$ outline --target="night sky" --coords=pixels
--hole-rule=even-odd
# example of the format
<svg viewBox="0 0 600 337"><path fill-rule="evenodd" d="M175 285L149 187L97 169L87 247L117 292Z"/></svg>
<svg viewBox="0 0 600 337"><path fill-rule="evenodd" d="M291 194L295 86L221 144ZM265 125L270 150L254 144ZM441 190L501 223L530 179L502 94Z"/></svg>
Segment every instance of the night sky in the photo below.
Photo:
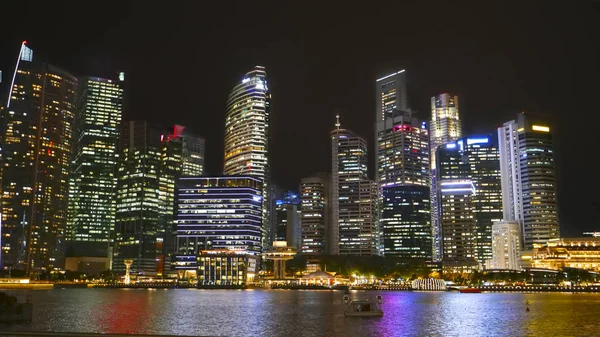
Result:
<svg viewBox="0 0 600 337"><path fill-rule="evenodd" d="M599 126L600 60L600 2L583 0L569 2L541 1L491 5L478 2L430 2L414 5L368 1L380 7L352 7L349 3L299 2L294 7L279 2L229 1L221 7L204 1L158 2L97 1L49 2L3 1L0 14L2 25L0 67L4 72L2 100L6 99L6 91L21 41L26 39L34 54L77 75L114 76L119 71L125 71L127 105L124 120L143 119L167 125L179 123L207 140L207 168L209 174L219 174L222 168L225 101L231 88L255 64L266 65L272 94L272 139L270 153L274 182L284 188L295 189L301 177L330 169L329 131L333 128L335 111L339 110L342 125L367 138L373 149L374 91L375 78L405 68L408 75L410 105L422 119L429 119L430 96L447 91L459 95L461 118L467 134L491 132L523 110L545 113L555 118L559 212L563 234L573 236L585 230L600 230ZM373 153L369 170L373 176Z"/></svg>

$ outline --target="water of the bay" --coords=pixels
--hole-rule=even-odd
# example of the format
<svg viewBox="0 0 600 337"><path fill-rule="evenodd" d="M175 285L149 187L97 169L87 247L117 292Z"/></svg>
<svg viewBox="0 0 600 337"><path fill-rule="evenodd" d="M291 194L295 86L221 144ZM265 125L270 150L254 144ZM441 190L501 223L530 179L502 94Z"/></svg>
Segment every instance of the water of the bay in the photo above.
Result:
<svg viewBox="0 0 600 337"><path fill-rule="evenodd" d="M362 294L368 296L382 294L384 315L380 318L344 317L343 293L339 291L255 290L196 290L188 289L166 290L130 289L56 289L16 292L31 294L34 304L34 317L31 323L0 326L0 330L123 333L211 336L526 336L600 336L600 294L544 293L525 294L517 293L497 293L463 294L452 292L387 292ZM527 303L531 311L526 311Z"/></svg>

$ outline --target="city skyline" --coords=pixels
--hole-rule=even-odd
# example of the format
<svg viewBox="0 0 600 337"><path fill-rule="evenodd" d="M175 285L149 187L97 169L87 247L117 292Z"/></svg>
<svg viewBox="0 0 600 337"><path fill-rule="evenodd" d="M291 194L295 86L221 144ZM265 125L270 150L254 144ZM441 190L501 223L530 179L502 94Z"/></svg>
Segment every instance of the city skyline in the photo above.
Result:
<svg viewBox="0 0 600 337"><path fill-rule="evenodd" d="M212 89L206 108L186 103L185 94L166 114L160 99L150 110L147 103L140 100L140 89L133 88L130 110L124 114L123 121L138 119L147 113L149 121L169 125L179 122L207 140L207 173L218 174L221 170L222 131L210 131L206 124L222 129L226 94L241 76L256 63L265 65L271 77L270 86L273 93L273 181L287 189L296 188L301 178L322 171L328 171L329 154L325 151L307 153L308 149L299 149L294 158L285 148L305 142L308 148L327 147L327 133L334 115L334 108L339 108L344 124L369 142L368 149L373 149L372 123L374 101L372 86L376 79L401 69L406 69L409 86L409 100L418 112L418 118L428 120L428 98L443 92L450 92L459 96L461 101L461 119L464 123L464 135L492 132L522 110L543 112L558 118L557 125L584 116L585 104L583 94L578 94L576 88L581 86L571 76L580 68L567 60L566 56L547 55L550 60L542 60L543 64L561 64L563 69L554 69L566 85L561 89L566 91L556 101L543 91L550 89L546 75L539 76L543 65L535 66L532 60L510 67L510 61L518 48L509 48L508 57L488 57L477 63L458 45L458 51L448 56L446 67L455 69L441 71L434 58L427 61L415 61L415 51L405 57L381 56L369 58L362 69L352 68L342 84L328 93L309 99L297 109L293 97L298 94L304 97L312 91L298 91L298 85L285 85L293 81L306 84L311 76L323 70L323 65L334 58L329 53L322 62L292 58L291 63L310 65L306 75L281 64L290 51L305 47L314 52L318 46L330 51L320 40L296 47L285 44L279 49L269 49L262 42L255 48L245 43L239 50L247 50L249 54L237 54L222 61L221 77L214 83L215 71L207 70ZM598 204L598 197L592 195L581 202L573 203L577 185L589 184L581 180L593 170L577 164L577 157L584 157L577 143L593 144L594 139L591 132L580 131L575 141L571 129L557 127L557 180L561 229L572 235L594 228L598 221L598 215L578 211L580 207L591 210ZM41 54L52 63L80 75L105 76L124 70L128 75L127 85L138 84L150 75L141 74L139 65L130 72L132 62L126 56L121 60L112 43L99 38L82 51L83 55L93 55L88 62L84 56L74 62L72 55L81 42L70 40L68 48L45 48L59 40L41 41L32 31L24 30L22 38L27 39L37 54ZM10 48L18 51L19 39L6 39L2 45L9 55L1 58L0 68L4 72L4 89L15 60ZM358 56L351 56L349 61L335 67L320 79L334 78L344 70L344 66L357 60ZM417 37L409 37L408 46L419 47L419 40L432 36L422 33ZM358 36L366 52L357 51L358 55L363 55L374 46ZM541 32L528 25L523 30L541 38ZM299 162L310 159L310 165L285 165L293 160ZM484 55L495 48L487 45L475 55ZM309 137L304 137L300 131L313 124ZM369 156L370 178L373 178L373 156ZM556 8L543 9L545 16L552 16ZM593 120L578 127L585 130L595 124ZM336 44L348 47L348 39L341 38ZM558 36L561 41L567 40L568 32ZM474 41L480 35L473 33L467 37ZM476 76L472 72L484 69L484 74ZM508 68L514 71L508 75L500 75ZM284 39L280 36L268 38L279 42ZM489 78L482 84L474 79ZM303 110L307 118L297 118ZM442 43L442 51L449 48L446 43ZM291 122L297 123L295 127L285 127ZM565 11L567 16L573 14L573 9ZM465 71L464 77L452 76ZM472 89L476 82L483 88ZM506 46L506 39L499 40L501 45ZM516 83L515 89L503 89ZM568 31L572 33L580 29L575 27ZM516 31L508 31L509 36L514 36ZM488 99L495 96L503 98L499 100ZM465 27L454 28L463 32ZM191 51L190 58L198 53ZM58 47L66 47L63 41ZM191 108L181 109L186 104Z"/></svg>

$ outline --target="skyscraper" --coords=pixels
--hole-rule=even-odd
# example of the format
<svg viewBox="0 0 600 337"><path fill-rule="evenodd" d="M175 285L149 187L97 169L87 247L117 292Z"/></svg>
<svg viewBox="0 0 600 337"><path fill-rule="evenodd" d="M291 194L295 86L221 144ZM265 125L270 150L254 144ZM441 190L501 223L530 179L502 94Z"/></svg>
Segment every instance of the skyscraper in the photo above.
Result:
<svg viewBox="0 0 600 337"><path fill-rule="evenodd" d="M269 227L271 199L269 195L270 188L269 179L269 165L268 158L270 115L270 95L267 83L265 68L261 66L254 66L232 90L226 103L225 124L224 169L224 175L251 175L263 180L263 226L263 239L266 240Z"/></svg>
<svg viewBox="0 0 600 337"><path fill-rule="evenodd" d="M406 74L404 69L384 76L376 80L376 116L375 120L376 122L385 120L387 114L391 113L394 109L405 110L409 108L408 103L406 79Z"/></svg>
<svg viewBox="0 0 600 337"><path fill-rule="evenodd" d="M394 255L409 259L431 260L430 191L429 135L425 124L412 117L410 112L394 110L393 114L400 113L399 117L388 118L377 123L377 136L378 154L377 158L378 182L381 190L380 211L380 225L383 237L383 250L385 255Z"/></svg>
<svg viewBox="0 0 600 337"><path fill-rule="evenodd" d="M122 126L120 141L120 152L117 191L117 205L115 235L115 242L112 266L112 270L123 273L125 269L124 260L133 260L132 269L133 273L142 272L155 274L158 268L157 255L161 248L163 238L161 234L162 216L165 207L161 201L160 180L162 164L161 159L162 144L161 139L165 130L159 127L150 125L143 121L130 121Z"/></svg>
<svg viewBox="0 0 600 337"><path fill-rule="evenodd" d="M476 260L476 223L474 215L474 204L473 199L476 194L475 188L471 180L451 179L440 179L440 195L439 199L441 212L440 216L442 245L442 264L445 271L452 273L458 273L469 272L480 268Z"/></svg>
<svg viewBox="0 0 600 337"><path fill-rule="evenodd" d="M202 175L204 147L204 140L186 132L184 126L176 125L170 130L141 121L131 121L123 125L121 133L119 167L117 189L117 207L115 235L112 269L117 272L123 272L125 268L123 260L132 260L132 272L161 276L170 269L171 255L175 251L176 197L179 178L188 174Z"/></svg>
<svg viewBox="0 0 600 337"><path fill-rule="evenodd" d="M2 268L25 269L28 273L47 272L61 266L64 261L64 244L67 213L67 205L70 162L77 79L65 71L52 66L33 58L33 52L23 41L17 60L4 115L3 153L2 206Z"/></svg>
<svg viewBox="0 0 600 337"><path fill-rule="evenodd" d="M472 181L476 192L472 197L474 218L476 223L476 259L483 265L488 260L492 258L492 234L491 229L493 222L502 220L502 208L500 166L497 138L494 134L464 138L438 147L436 157L438 161L436 170L439 182L445 179L458 179Z"/></svg>
<svg viewBox="0 0 600 337"><path fill-rule="evenodd" d="M530 113L520 113L517 119L506 123L498 129L502 185L502 193L504 209L504 220L521 222L521 232L525 249L532 249L534 244L545 244L548 240L559 238L559 225L557 213L557 204L553 146L553 138L551 130L551 122L547 116Z"/></svg>
<svg viewBox="0 0 600 337"><path fill-rule="evenodd" d="M382 232L384 255L402 257L407 263L409 259L424 261L430 261L432 257L432 245L430 221L430 190L428 186L412 185L392 185L383 187L382 196L380 224Z"/></svg>
<svg viewBox="0 0 600 337"><path fill-rule="evenodd" d="M302 178L300 184L301 212L301 253L311 256L318 256L330 253L330 245L331 227L330 218L331 214L330 205L331 201L330 188L331 179L328 174L322 173L312 177Z"/></svg>
<svg viewBox="0 0 600 337"><path fill-rule="evenodd" d="M459 110L458 97L445 93L431 98L430 146L431 184L431 218L433 242L433 261L439 261L442 256L441 252L442 248L439 215L441 211L438 199L439 182L437 181L436 164L436 152L438 147L442 145L460 138L462 134L462 129L459 114Z"/></svg>
<svg viewBox="0 0 600 337"><path fill-rule="evenodd" d="M69 212L67 222L67 238L68 244L66 269L77 269L82 257L97 258L85 260L85 264L98 263L104 265L101 271L109 269L109 247L110 235L114 230L116 212L117 150L122 113L123 88L121 81L94 77L85 77L80 79L77 94L77 114L75 120L75 136L69 196Z"/></svg>
<svg viewBox="0 0 600 337"><path fill-rule="evenodd" d="M299 249L301 242L301 236L300 219L301 221L300 206L301 202L300 198L296 192L288 191L283 196L283 198L276 200L275 215L275 227L273 233L273 241L285 241L288 247L294 247L295 249Z"/></svg>
<svg viewBox="0 0 600 337"><path fill-rule="evenodd" d="M331 133L332 147L332 195L333 226L332 237L337 239L337 245L332 248L331 253L345 255L377 255L379 251L379 231L377 219L377 206L378 188L376 183L367 178L367 144L366 140L355 135L350 131L340 128L339 115L335 128Z"/></svg>

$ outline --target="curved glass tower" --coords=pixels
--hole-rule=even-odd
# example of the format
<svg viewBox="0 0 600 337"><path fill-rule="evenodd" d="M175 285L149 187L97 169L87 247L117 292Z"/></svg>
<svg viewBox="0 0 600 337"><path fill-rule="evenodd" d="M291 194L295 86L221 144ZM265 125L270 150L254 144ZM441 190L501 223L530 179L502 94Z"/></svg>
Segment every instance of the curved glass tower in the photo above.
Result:
<svg viewBox="0 0 600 337"><path fill-rule="evenodd" d="M256 66L247 73L231 92L227 101L225 119L224 166L224 174L228 176L235 175L244 175L256 177L262 180L262 248L266 248L266 240L270 234L270 226L269 222L271 201L270 194L268 155L268 149L270 114L270 95L267 84L265 68L261 66Z"/></svg>
<svg viewBox="0 0 600 337"><path fill-rule="evenodd" d="M268 174L268 162L267 158L268 144L269 110L270 96L267 85L265 67L257 66L244 76L242 80L233 89L227 100L225 128L224 175L251 175L265 179Z"/></svg>

